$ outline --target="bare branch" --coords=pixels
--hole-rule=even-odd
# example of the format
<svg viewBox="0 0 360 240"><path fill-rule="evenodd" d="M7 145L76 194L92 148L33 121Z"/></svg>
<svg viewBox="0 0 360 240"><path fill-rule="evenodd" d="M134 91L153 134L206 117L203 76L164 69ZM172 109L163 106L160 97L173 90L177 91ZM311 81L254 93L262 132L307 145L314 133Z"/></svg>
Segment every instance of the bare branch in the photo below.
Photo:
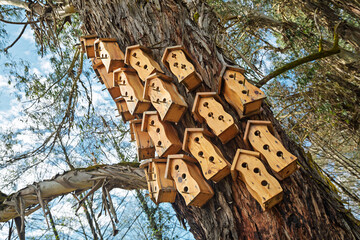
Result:
<svg viewBox="0 0 360 240"><path fill-rule="evenodd" d="M88 190L99 181L107 180L106 186L108 189L119 188L130 190L137 189L146 189L147 185L143 170L136 167L129 167L137 164L135 163L120 163L122 164L110 165L102 165L94 166L83 169L78 169L66 172L63 174L55 176L54 178L30 185L6 198L0 205L0 222L5 222L20 216L16 209L18 200L24 203L25 216L32 213L34 209L38 209L40 204L37 195L37 189L41 190L43 202L44 201L48 202L59 196L62 196L77 190L82 192Z"/></svg>

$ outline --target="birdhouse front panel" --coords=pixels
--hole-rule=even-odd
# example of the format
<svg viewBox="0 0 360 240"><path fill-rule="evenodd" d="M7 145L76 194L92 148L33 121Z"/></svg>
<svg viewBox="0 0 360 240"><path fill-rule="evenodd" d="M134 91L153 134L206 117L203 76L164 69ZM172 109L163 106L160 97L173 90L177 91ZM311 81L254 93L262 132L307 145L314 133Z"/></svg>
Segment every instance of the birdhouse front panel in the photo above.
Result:
<svg viewBox="0 0 360 240"><path fill-rule="evenodd" d="M135 118L135 116L131 114L128 110L126 102L124 98L121 97L117 99L116 100L115 104L116 102L117 109L122 118L123 121L126 122L130 120L136 119Z"/></svg>
<svg viewBox="0 0 360 240"><path fill-rule="evenodd" d="M151 103L143 98L143 92L144 88L142 84L135 71L131 69L119 68L112 73L114 73L113 77L116 85L119 86L122 97L126 100L126 103L131 114L140 114L147 110L151 107Z"/></svg>
<svg viewBox="0 0 360 240"><path fill-rule="evenodd" d="M184 84L189 91L193 90L200 85L202 81L200 76L196 72L193 64L189 61L189 57L185 50L180 46L176 46L174 47L170 47L165 50L162 61L167 68L177 77L179 82Z"/></svg>
<svg viewBox="0 0 360 240"><path fill-rule="evenodd" d="M212 181L217 182L221 180L229 174L230 174L230 165L225 158L219 149L213 144L211 142L208 137L203 134L203 132L197 131L188 132L186 138L184 138L186 146L183 150L188 151L195 157L201 166L202 171L205 178Z"/></svg>
<svg viewBox="0 0 360 240"><path fill-rule="evenodd" d="M158 63L154 60L152 58L150 55L150 50L144 47L139 45L134 45L136 46L127 47L126 52L126 57L125 62L136 70L139 76L142 81L145 81L148 76L156 72L160 72L163 73Z"/></svg>
<svg viewBox="0 0 360 240"><path fill-rule="evenodd" d="M108 73L113 71L118 68L125 66L124 61L125 56L124 54L120 49L116 40L116 39L99 38L94 42L95 56L95 57L101 60L105 67Z"/></svg>
<svg viewBox="0 0 360 240"><path fill-rule="evenodd" d="M176 86L172 83L166 80L162 79L156 76L148 78L145 85L144 97L149 99L154 107L158 112L162 121L178 122L187 109L187 104L184 99L177 90Z"/></svg>
<svg viewBox="0 0 360 240"><path fill-rule="evenodd" d="M153 143L148 133L146 132L141 131L141 125L142 121L143 120L140 119L136 120L131 120L130 123L130 128L132 139L136 141L136 143L138 151L138 159L141 160L145 159L154 158L155 156L155 148Z"/></svg>
<svg viewBox="0 0 360 240"><path fill-rule="evenodd" d="M86 53L87 57L90 58L95 58L94 43L97 40L98 36L96 35L90 35L86 36L81 36L80 39L81 46L82 50L82 52Z"/></svg>
<svg viewBox="0 0 360 240"><path fill-rule="evenodd" d="M180 141L176 131L174 127L168 122L161 121L156 111L148 111L143 113L142 131L148 132L155 146L156 151L159 157L166 157L170 154L174 154L178 153L181 149L182 144Z"/></svg>
<svg viewBox="0 0 360 240"><path fill-rule="evenodd" d="M175 202L176 194L176 190L174 180L165 178L166 159L150 159L152 160L147 160L145 164L141 163L140 167L144 168L147 181L148 185L149 197L153 200L156 205L162 202L168 202L172 203Z"/></svg>
<svg viewBox="0 0 360 240"><path fill-rule="evenodd" d="M224 96L227 102L235 108L241 118L250 115L259 113L263 99L267 96L258 88L253 85L246 80L241 70L233 67L228 67L224 72L221 79L219 86L220 91Z"/></svg>
<svg viewBox="0 0 360 240"><path fill-rule="evenodd" d="M233 117L225 111L223 107L217 100L217 96L215 92L198 92L196 95L192 111L196 120L200 122L206 121L207 124L212 130L215 135L218 136L222 143L224 144L233 138L239 133L238 128L234 122Z"/></svg>
<svg viewBox="0 0 360 240"><path fill-rule="evenodd" d="M264 158L268 163L276 176L281 180L291 175L297 168L297 158L285 149L281 142L273 136L267 126L272 126L270 121L260 121L252 120L248 121L244 137L245 143L247 140L255 150L261 153Z"/></svg>
<svg viewBox="0 0 360 240"><path fill-rule="evenodd" d="M195 165L196 159L188 160L192 158L182 154L177 154L175 155L169 155L166 168L167 176L174 180L177 191L182 195L186 203L186 205L191 206L202 207L206 203L213 197L214 193L210 185L206 181L203 177L198 166Z"/></svg>
<svg viewBox="0 0 360 240"><path fill-rule="evenodd" d="M272 176L268 173L266 169L262 163L258 158L260 157L260 153L256 152L238 149L234 158L231 168L231 172L234 182L238 176L245 184L248 190L261 206L263 210L269 209L281 201L283 197L283 191L278 181Z"/></svg>

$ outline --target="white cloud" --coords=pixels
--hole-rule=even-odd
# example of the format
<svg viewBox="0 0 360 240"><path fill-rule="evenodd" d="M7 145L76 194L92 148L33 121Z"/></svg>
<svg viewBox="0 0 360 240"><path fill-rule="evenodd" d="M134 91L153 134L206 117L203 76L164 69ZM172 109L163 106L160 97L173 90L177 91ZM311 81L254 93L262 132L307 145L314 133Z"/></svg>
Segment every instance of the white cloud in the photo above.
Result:
<svg viewBox="0 0 360 240"><path fill-rule="evenodd" d="M31 42L31 43L35 43L35 39L33 30L29 28L27 28L22 36L22 38Z"/></svg>

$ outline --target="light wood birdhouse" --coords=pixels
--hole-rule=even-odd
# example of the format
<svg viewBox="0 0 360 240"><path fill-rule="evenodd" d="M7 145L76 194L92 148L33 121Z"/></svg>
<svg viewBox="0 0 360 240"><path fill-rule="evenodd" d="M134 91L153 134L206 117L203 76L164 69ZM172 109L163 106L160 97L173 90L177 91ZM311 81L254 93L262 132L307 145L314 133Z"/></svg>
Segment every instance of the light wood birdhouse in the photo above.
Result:
<svg viewBox="0 0 360 240"><path fill-rule="evenodd" d="M92 66L97 76L99 77L102 84L105 84L106 88L110 88L115 87L113 80L113 73L108 73L104 65L100 59L94 58L92 61L93 65Z"/></svg>
<svg viewBox="0 0 360 240"><path fill-rule="evenodd" d="M116 39L110 38L98 38L94 43L95 57L101 60L105 67L108 73L113 71L116 69L124 66L124 54L120 49Z"/></svg>
<svg viewBox="0 0 360 240"><path fill-rule="evenodd" d="M126 101L127 106L129 111L132 115L136 114L140 114L147 110L151 107L151 103L143 98L143 94L144 88L139 79L135 70L128 68L118 68L113 73L113 78L115 83L120 89L121 95Z"/></svg>
<svg viewBox="0 0 360 240"><path fill-rule="evenodd" d="M107 72L104 65L100 59L98 59L94 58L92 62L93 62L93 66L92 66L96 74L99 78L102 83L105 84L106 87L110 94L113 99L119 98L121 96L119 87L114 85L113 76L112 72L110 73Z"/></svg>
<svg viewBox="0 0 360 240"><path fill-rule="evenodd" d="M168 202L172 203L175 202L176 194L176 190L174 180L165 178L166 159L149 159L141 162L140 168L144 168L147 181L148 185L149 196L152 201L157 204L164 202Z"/></svg>
<svg viewBox="0 0 360 240"><path fill-rule="evenodd" d="M136 141L138 157L139 160L154 158L155 156L155 148L151 139L148 133L146 132L141 131L141 125L142 121L141 119L137 119L135 120L131 120L130 123L130 129L131 139L132 141Z"/></svg>
<svg viewBox="0 0 360 240"><path fill-rule="evenodd" d="M86 36L81 36L80 39L81 46L82 50L82 52L86 53L87 57L90 58L94 58L95 56L94 46L94 42L98 39L98 36L96 35L90 35Z"/></svg>
<svg viewBox="0 0 360 240"><path fill-rule="evenodd" d="M231 170L231 174L234 181L239 177L245 184L248 190L261 206L263 210L269 209L281 201L283 197L283 191L278 181L274 177L269 174L264 166L260 160L260 153L246 150L238 149L232 163Z"/></svg>
<svg viewBox="0 0 360 240"><path fill-rule="evenodd" d="M200 170L196 164L197 160L193 158L183 154L176 154L174 155L169 155L168 157L165 174L166 178L174 180L176 188L183 197L186 203L186 205L191 206L202 207L206 203L213 197L214 193L210 185L206 181L201 174Z"/></svg>
<svg viewBox="0 0 360 240"><path fill-rule="evenodd" d="M184 136L183 145L183 150L192 154L197 160L201 166L202 171L205 178L212 181L217 182L227 176L230 172L230 165L221 152L214 144L212 144L209 138L214 135L202 128L186 128Z"/></svg>
<svg viewBox="0 0 360 240"><path fill-rule="evenodd" d="M175 46L166 48L164 53L162 59L163 64L177 77L179 82L184 84L189 91L191 91L198 87L201 84L202 80L199 74L195 70L194 66L191 62L195 61L191 59L190 55L183 46Z"/></svg>
<svg viewBox="0 0 360 240"><path fill-rule="evenodd" d="M123 98L121 97L117 99L116 100L115 104L116 102L117 109L122 118L123 122L125 123L130 120L132 120L136 118L136 116L132 115L129 111L127 107L126 100Z"/></svg>
<svg viewBox="0 0 360 240"><path fill-rule="evenodd" d="M138 45L134 45L134 46L127 47L125 57L125 63L130 66L134 68L137 72L139 76L142 81L145 81L147 77L156 72L164 73L159 65L156 61L152 59L150 49L147 48L143 46Z"/></svg>
<svg viewBox="0 0 360 240"><path fill-rule="evenodd" d="M223 94L225 99L231 106L235 108L240 118L247 117L259 113L263 99L266 98L265 94L258 88L253 85L246 80L243 74L244 70L241 68L229 66L224 66L220 75L218 85L218 94Z"/></svg>
<svg viewBox="0 0 360 240"><path fill-rule="evenodd" d="M187 108L187 104L182 96L178 91L176 87L172 82L172 78L160 73L156 73L149 76L146 80L144 88L144 98L150 100L155 109L158 111L162 121L178 122L181 118Z"/></svg>
<svg viewBox="0 0 360 240"><path fill-rule="evenodd" d="M165 122L160 120L158 113L155 111L147 111L143 113L142 127L141 131L147 132L150 136L155 146L156 151L159 157L166 157L170 154L174 154L178 153L181 149L182 145L175 129L170 122Z"/></svg>
<svg viewBox="0 0 360 240"><path fill-rule="evenodd" d="M194 118L201 123L205 121L210 128L211 128L213 132L221 141L224 145L226 143L237 135L239 131L237 126L234 122L232 116L225 111L216 92L198 92L196 95L193 106L192 111Z"/></svg>
<svg viewBox="0 0 360 240"><path fill-rule="evenodd" d="M281 180L287 177L293 173L297 168L297 158L286 150L280 141L273 135L274 131L270 121L248 120L244 136L244 141L250 148L250 145L257 151L261 153L262 157L267 161L274 173L277 178Z"/></svg>

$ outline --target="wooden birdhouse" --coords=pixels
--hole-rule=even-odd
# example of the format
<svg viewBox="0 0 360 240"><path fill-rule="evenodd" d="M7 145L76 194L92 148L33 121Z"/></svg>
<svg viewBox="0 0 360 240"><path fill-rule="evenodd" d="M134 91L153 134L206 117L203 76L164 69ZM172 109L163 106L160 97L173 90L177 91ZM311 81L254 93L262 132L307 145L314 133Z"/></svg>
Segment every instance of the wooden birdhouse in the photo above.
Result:
<svg viewBox="0 0 360 240"><path fill-rule="evenodd" d="M186 205L191 206L202 207L206 203L213 197L214 193L210 185L206 181L201 174L200 170L196 164L197 160L193 158L183 154L176 154L174 155L169 155L168 157L165 174L166 178L174 180L176 188L183 197L186 203Z"/></svg>
<svg viewBox="0 0 360 240"><path fill-rule="evenodd" d="M132 141L136 141L138 157L139 160L154 158L155 156L155 148L151 139L148 133L146 132L141 131L141 126L142 120L140 119L136 119L138 120L131 120L130 123L130 129L131 139Z"/></svg>
<svg viewBox="0 0 360 240"><path fill-rule="evenodd" d="M142 81L145 81L147 77L156 72L164 73L163 72L159 65L156 61L152 59L150 49L147 48L143 46L138 45L134 45L134 46L127 47L125 57L125 63L130 66L134 68L137 72L139 76Z"/></svg>
<svg viewBox="0 0 360 240"><path fill-rule="evenodd" d="M96 58L95 57L92 61L93 65L92 66L96 74L100 79L101 83L105 84L106 88L110 88L115 87L115 86L113 82L113 74L107 72L105 67L101 60Z"/></svg>
<svg viewBox="0 0 360 240"><path fill-rule="evenodd" d="M126 100L126 102L129 112L133 115L142 113L147 110L151 107L151 103L143 98L143 92L144 88L139 79L135 70L128 68L118 68L113 73L113 77L115 85L119 86L122 97Z"/></svg>
<svg viewBox="0 0 360 240"><path fill-rule="evenodd" d="M195 70L194 66L191 62L195 61L191 59L190 55L183 46L175 46L166 48L164 53L162 59L163 64L177 77L179 82L184 84L189 91L191 91L198 87L201 84L202 80L199 74Z"/></svg>
<svg viewBox="0 0 360 240"><path fill-rule="evenodd" d="M260 153L246 150L238 149L232 163L231 170L231 174L234 181L239 177L245 184L248 190L261 206L263 210L269 209L281 201L283 197L283 191L278 181L274 177L269 174L264 166L260 160Z"/></svg>
<svg viewBox="0 0 360 240"><path fill-rule="evenodd" d="M266 98L265 94L258 88L253 85L246 80L243 74L244 70L241 68L229 66L224 66L220 75L218 85L218 92L219 96L221 93L224 95L225 99L231 106L235 108L240 118L247 117L259 113L263 99Z"/></svg>
<svg viewBox="0 0 360 240"><path fill-rule="evenodd" d="M136 116L132 115L129 111L127 107L126 100L123 98L121 97L117 99L116 100L115 104L116 102L117 109L122 118L123 122L125 123L130 120L132 120L136 118Z"/></svg>
<svg viewBox="0 0 360 240"><path fill-rule="evenodd" d="M116 39L110 38L98 38L94 43L95 57L101 60L104 65L107 72L109 73L115 70L116 69L124 66L124 54L120 49Z"/></svg>
<svg viewBox="0 0 360 240"><path fill-rule="evenodd" d="M176 190L174 180L165 178L166 159L149 159L141 162L140 168L144 168L147 182L148 184L149 198L156 204L163 202L168 202L172 203L175 202L176 194Z"/></svg>
<svg viewBox="0 0 360 240"><path fill-rule="evenodd" d="M98 36L96 35L90 35L86 36L81 36L80 39L81 46L82 50L82 52L86 53L87 57L90 58L94 58L95 56L94 46L94 42L98 39Z"/></svg>
<svg viewBox="0 0 360 240"><path fill-rule="evenodd" d="M115 99L121 96L119 87L114 85L113 76L112 72L110 73L107 72L104 65L100 59L98 59L94 58L92 62L93 62L93 68L96 74L99 78L101 82L101 83L105 84L106 87L110 94L113 99Z"/></svg>
<svg viewBox="0 0 360 240"><path fill-rule="evenodd" d="M159 157L166 157L170 154L174 154L178 153L181 149L182 145L175 129L169 122L165 122L161 121L157 112L155 111L147 111L143 113L142 127L141 131L147 132L150 136L155 146L156 151Z"/></svg>
<svg viewBox="0 0 360 240"><path fill-rule="evenodd" d="M146 80L144 88L144 98L150 100L155 109L158 111L162 121L178 122L181 118L187 108L187 104L184 99L179 93L176 87L172 82L173 79L163 74L159 73L154 74L149 76Z"/></svg>
<svg viewBox="0 0 360 240"><path fill-rule="evenodd" d="M197 160L201 166L202 172L206 179L218 182L229 174L230 174L230 165L221 152L214 144L212 144L209 138L214 135L202 128L186 128L184 136L183 145L182 149L187 152L190 152Z"/></svg>
<svg viewBox="0 0 360 240"><path fill-rule="evenodd" d="M237 135L239 131L237 126L234 122L232 116L225 111L216 92L198 92L196 95L193 106L192 111L194 118L201 123L205 121L210 128L211 128L213 132L221 141L224 145L226 143Z"/></svg>
<svg viewBox="0 0 360 240"><path fill-rule="evenodd" d="M262 157L267 161L274 173L277 178L281 180L287 177L293 173L297 168L297 158L286 150L280 141L273 135L274 133L273 127L270 121L248 120L244 136L244 141L250 149L250 144L256 151L260 152Z"/></svg>

